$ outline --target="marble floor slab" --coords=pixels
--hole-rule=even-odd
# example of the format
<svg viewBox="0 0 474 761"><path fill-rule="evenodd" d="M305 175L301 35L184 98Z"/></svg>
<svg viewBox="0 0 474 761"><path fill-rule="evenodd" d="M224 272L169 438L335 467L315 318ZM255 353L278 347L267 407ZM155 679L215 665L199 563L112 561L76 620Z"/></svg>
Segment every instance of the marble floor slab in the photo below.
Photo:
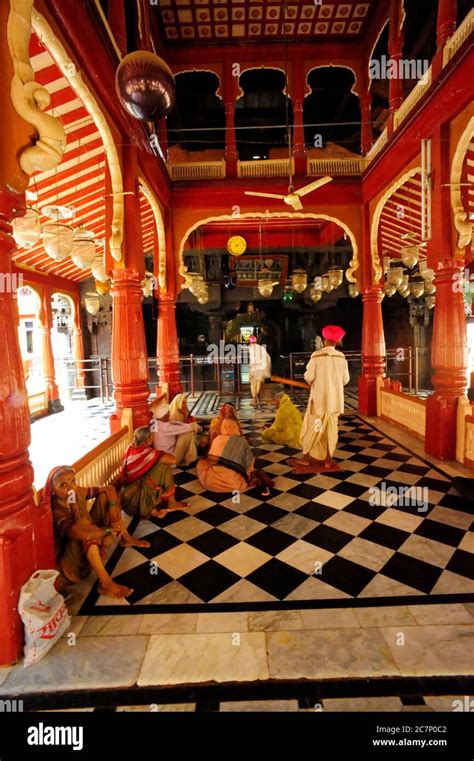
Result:
<svg viewBox="0 0 474 761"><path fill-rule="evenodd" d="M459 625L405 627L389 627L381 628L380 632L386 643L402 675L406 676L433 675L474 675L474 625ZM405 635L402 639L399 634Z"/></svg>

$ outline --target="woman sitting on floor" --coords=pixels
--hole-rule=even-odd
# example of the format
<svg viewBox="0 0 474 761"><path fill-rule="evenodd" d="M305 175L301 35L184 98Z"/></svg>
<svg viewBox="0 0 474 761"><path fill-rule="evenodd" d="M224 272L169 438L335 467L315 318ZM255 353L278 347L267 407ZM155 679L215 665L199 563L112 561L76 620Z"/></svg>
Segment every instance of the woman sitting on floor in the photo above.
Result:
<svg viewBox="0 0 474 761"><path fill-rule="evenodd" d="M175 421L185 423L193 423L197 422L194 416L190 415L187 404L187 394L183 393L178 393L173 399L170 405L169 417L170 421Z"/></svg>
<svg viewBox="0 0 474 761"><path fill-rule="evenodd" d="M272 480L261 470L254 471L254 456L250 446L241 432L239 424L231 419L224 419L220 426L220 432L213 440L207 459L199 460L197 464L197 474L200 482L206 489L216 492L245 492L249 487L260 484L264 487L263 496L269 496L268 487L274 485Z"/></svg>
<svg viewBox="0 0 474 761"><path fill-rule="evenodd" d="M277 409L276 417L273 423L270 427L264 427L262 431L262 440L277 444L281 444L292 448L299 449L300 445L299 441L302 424L302 417L300 413L289 397L285 392L281 392L275 396L275 402Z"/></svg>
<svg viewBox="0 0 474 761"><path fill-rule="evenodd" d="M184 502L177 502L174 496L175 488L171 466L176 463L176 459L173 455L154 449L153 444L153 435L149 428L142 427L135 430L132 443L128 448L125 454L121 477L122 481L121 499L122 507L127 514L144 518L154 517L161 518L165 516L168 511L184 509L189 505Z"/></svg>
<svg viewBox="0 0 474 761"><path fill-rule="evenodd" d="M240 435L242 432L233 404L227 402L222 405L219 412L219 415L213 418L209 426L209 432L206 444L210 446L217 435L219 435L221 431L221 426L224 420L232 420L238 425Z"/></svg>
<svg viewBox="0 0 474 761"><path fill-rule="evenodd" d="M124 525L121 515L121 510L115 489L111 486L81 487L76 482L74 469L68 465L55 468L49 473L42 497L42 505L50 509L52 514L55 545L56 563L62 575L59 581L76 583L86 578L93 569L99 578L99 594L116 598L128 597L134 590L114 582L104 567L105 551L113 544L114 538L121 538L123 546L150 547L148 541L131 537ZM94 498L94 503L91 509L87 509L87 500Z"/></svg>

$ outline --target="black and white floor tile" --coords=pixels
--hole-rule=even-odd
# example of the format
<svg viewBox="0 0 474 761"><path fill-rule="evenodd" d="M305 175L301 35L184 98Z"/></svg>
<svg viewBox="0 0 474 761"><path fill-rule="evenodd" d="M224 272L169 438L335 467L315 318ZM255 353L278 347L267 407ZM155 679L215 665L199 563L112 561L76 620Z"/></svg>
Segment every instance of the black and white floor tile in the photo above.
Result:
<svg viewBox="0 0 474 761"><path fill-rule="evenodd" d="M474 601L474 563L473 506L452 492L449 476L353 413L341 417L339 445L335 455L341 466L340 472L321 475L295 474L285 461L295 450L261 441L261 429L267 420L266 413L241 415L244 431L253 447L258 464L275 478L275 488L264 498L256 487L241 495L218 494L203 490L193 468L176 471L177 496L192 504L188 512L174 512L162 520L131 520L130 531L152 543L150 549L116 549L107 563L113 579L134 589L132 596L115 604L108 598L99 597L95 585L81 608L81 614L181 612L282 609ZM396 498L393 505L381 491L400 486L416 487L416 497L427 498L424 505L412 504L407 495Z"/></svg>

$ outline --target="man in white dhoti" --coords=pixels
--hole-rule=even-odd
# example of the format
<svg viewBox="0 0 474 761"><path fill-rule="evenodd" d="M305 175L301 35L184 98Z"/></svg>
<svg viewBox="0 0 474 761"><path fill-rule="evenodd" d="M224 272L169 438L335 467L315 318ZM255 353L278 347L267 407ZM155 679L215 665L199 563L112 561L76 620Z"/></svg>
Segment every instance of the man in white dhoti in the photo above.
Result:
<svg viewBox="0 0 474 761"><path fill-rule="evenodd" d="M249 339L250 344L249 349L249 376L253 406L260 407L260 400L259 396L262 382L266 378L271 376L271 359L264 346L257 343L257 338L252 335Z"/></svg>
<svg viewBox="0 0 474 761"><path fill-rule="evenodd" d="M344 330L337 326L328 326L323 330L324 348L313 353L304 374L304 379L311 387L309 400L301 431L300 441L303 451L303 458L288 460L296 469L312 472L319 472L326 470L337 469L337 465L333 462L332 457L337 446L338 434L338 416L344 412L344 387L349 381L348 363L343 354L335 348L345 334Z"/></svg>

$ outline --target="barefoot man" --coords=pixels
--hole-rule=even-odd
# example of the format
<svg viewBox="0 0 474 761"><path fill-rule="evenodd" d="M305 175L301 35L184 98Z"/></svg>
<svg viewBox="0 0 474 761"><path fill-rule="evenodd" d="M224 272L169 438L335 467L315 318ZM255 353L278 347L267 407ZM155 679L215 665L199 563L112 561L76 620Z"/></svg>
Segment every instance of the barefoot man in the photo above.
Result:
<svg viewBox="0 0 474 761"><path fill-rule="evenodd" d="M338 435L338 416L344 412L344 387L349 381L348 363L343 354L335 348L345 335L345 331L340 327L332 325L323 329L324 348L313 353L306 369L304 379L311 387L309 400L301 431L300 442L303 449L303 458L288 460L296 469L312 472L337 469L337 465L333 462L332 457L337 445Z"/></svg>

